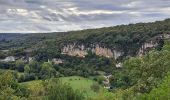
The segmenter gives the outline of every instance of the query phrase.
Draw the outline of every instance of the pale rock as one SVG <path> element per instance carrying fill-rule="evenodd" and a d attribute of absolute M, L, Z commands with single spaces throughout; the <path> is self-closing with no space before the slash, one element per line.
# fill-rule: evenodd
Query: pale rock
<path fill-rule="evenodd" d="M 55 64 L 62 64 L 63 62 L 63 60 L 55 58 L 51 60 L 53 61 L 52 62 Z"/>
<path fill-rule="evenodd" d="M 138 55 L 141 56 L 144 54 L 146 54 L 144 53 L 148 50 L 147 49 L 156 47 L 157 45 L 158 47 L 158 43 L 157 42 L 149 41 L 151 42 L 147 42 L 142 45 L 138 52 Z"/>
<path fill-rule="evenodd" d="M 111 49 L 104 47 L 102 47 L 98 44 L 94 45 L 96 44 L 91 44 L 91 47 L 87 47 L 87 49 L 83 44 L 81 45 L 77 45 L 74 43 L 72 44 L 68 44 L 64 46 L 62 50 L 62 54 L 65 54 L 71 56 L 83 57 L 83 58 L 89 53 L 86 51 L 92 51 L 90 52 L 94 53 L 99 56 L 103 56 L 109 58 L 114 58 L 116 59 L 120 57 L 120 55 L 121 57 L 123 53 L 117 50 L 113 50 L 113 52 Z"/>

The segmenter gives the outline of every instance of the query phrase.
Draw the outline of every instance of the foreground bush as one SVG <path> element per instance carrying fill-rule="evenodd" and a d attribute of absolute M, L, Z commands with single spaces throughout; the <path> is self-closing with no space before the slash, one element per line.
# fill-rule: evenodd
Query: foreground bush
<path fill-rule="evenodd" d="M 83 95 L 80 91 L 76 90 L 73 90 L 68 84 L 64 84 L 60 81 L 55 79 L 51 80 L 50 79 L 50 83 L 48 87 L 47 88 L 48 93 L 46 98 L 48 99 L 46 100 L 83 100 L 85 99 Z"/>

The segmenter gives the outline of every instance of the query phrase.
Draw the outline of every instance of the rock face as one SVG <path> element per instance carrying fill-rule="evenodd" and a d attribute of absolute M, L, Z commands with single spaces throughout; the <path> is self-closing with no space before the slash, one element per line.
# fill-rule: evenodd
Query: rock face
<path fill-rule="evenodd" d="M 36 59 L 33 57 L 24 56 L 20 58 L 17 58 L 23 61 L 23 62 L 28 63 Z"/>
<path fill-rule="evenodd" d="M 125 53 L 122 52 L 117 50 L 113 50 L 114 55 L 114 59 L 117 59 Z"/>
<path fill-rule="evenodd" d="M 154 48 L 158 46 L 158 43 L 153 41 L 149 41 L 151 42 L 147 42 L 142 45 L 138 52 L 138 55 L 141 56 L 145 54 L 147 52 L 152 48 Z"/>
<path fill-rule="evenodd" d="M 62 54 L 65 54 L 71 56 L 83 57 L 84 58 L 88 53 L 88 51 L 90 51 L 95 54 L 99 56 L 103 56 L 109 58 L 113 58 L 117 59 L 121 56 L 122 56 L 123 53 L 117 50 L 113 50 L 105 47 L 103 47 L 98 44 L 94 45 L 92 43 L 91 47 L 86 47 L 82 44 L 83 45 L 76 45 L 74 42 L 73 44 L 69 44 L 65 45 L 61 51 L 62 51 Z"/>
<path fill-rule="evenodd" d="M 112 50 L 107 48 L 103 47 L 105 48 L 99 46 L 98 43 L 95 47 L 95 48 L 92 49 L 92 52 L 99 56 L 103 56 L 108 58 L 112 58 L 114 55 L 112 51 L 110 51 Z"/>
<path fill-rule="evenodd" d="M 149 41 L 144 43 L 141 47 L 137 53 L 139 57 L 140 56 L 141 56 L 147 53 L 149 50 L 158 46 L 160 41 L 163 40 L 165 40 L 170 39 L 170 33 L 164 33 L 166 34 L 161 34 L 154 37 Z"/>
<path fill-rule="evenodd" d="M 62 52 L 62 54 L 66 54 L 70 56 L 74 56 L 83 57 L 83 58 L 88 54 L 84 47 L 84 45 L 80 45 L 82 46 L 78 45 L 78 46 L 74 43 L 75 44 L 70 44 L 63 47 Z"/>

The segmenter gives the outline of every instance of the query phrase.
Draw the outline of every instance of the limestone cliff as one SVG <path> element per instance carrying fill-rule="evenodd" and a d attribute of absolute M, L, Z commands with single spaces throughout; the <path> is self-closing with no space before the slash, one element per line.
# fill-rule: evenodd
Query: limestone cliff
<path fill-rule="evenodd" d="M 158 44 L 155 40 L 155 43 L 154 41 L 150 41 L 145 43 L 141 46 L 141 47 L 138 52 L 138 55 L 141 56 L 143 55 L 151 49 L 158 46 Z"/>
<path fill-rule="evenodd" d="M 103 56 L 109 58 L 114 58 L 116 60 L 120 58 L 122 56 L 132 56 L 130 55 L 125 55 L 125 53 L 115 48 L 108 48 L 102 45 L 102 46 L 99 44 L 90 44 L 90 46 L 86 46 L 83 44 L 69 43 L 65 45 L 64 45 L 62 49 L 61 48 L 61 53 L 64 54 L 72 56 L 75 56 L 84 58 L 88 53 L 88 51 L 90 51 L 95 54 L 99 56 Z M 137 52 L 137 55 L 140 56 L 141 56 L 147 53 L 147 52 L 153 48 L 157 47 L 159 45 L 160 41 L 160 40 L 169 39 L 170 39 L 170 34 L 161 34 L 159 35 L 158 35 L 149 40 L 141 45 L 141 46 Z"/>
<path fill-rule="evenodd" d="M 84 45 L 77 45 L 74 43 L 75 44 L 71 44 L 65 45 L 61 51 L 62 51 L 62 54 L 66 54 L 72 56 L 84 57 L 88 54 L 86 50 L 85 49 Z"/>
<path fill-rule="evenodd" d="M 88 51 L 90 51 L 95 54 L 99 56 L 103 56 L 109 58 L 113 58 L 118 59 L 121 55 L 122 57 L 123 53 L 117 50 L 112 49 L 101 46 L 98 44 L 92 44 L 91 47 L 85 47 L 85 45 L 81 44 L 82 45 L 78 45 L 75 43 L 71 44 L 69 44 L 65 45 L 61 51 L 62 51 L 62 54 L 66 54 L 72 56 L 85 57 L 88 53 Z"/>
<path fill-rule="evenodd" d="M 92 49 L 92 52 L 99 56 L 103 56 L 108 58 L 112 58 L 114 55 L 112 51 L 110 51 L 112 50 L 104 47 L 100 47 L 98 44 L 95 46 L 96 47 Z"/>
<path fill-rule="evenodd" d="M 139 56 L 141 56 L 145 54 L 151 49 L 157 47 L 160 43 L 161 39 L 162 40 L 170 39 L 170 33 L 166 33 L 168 34 L 161 34 L 154 37 L 150 40 L 144 43 L 143 44 L 139 50 L 138 53 Z"/>

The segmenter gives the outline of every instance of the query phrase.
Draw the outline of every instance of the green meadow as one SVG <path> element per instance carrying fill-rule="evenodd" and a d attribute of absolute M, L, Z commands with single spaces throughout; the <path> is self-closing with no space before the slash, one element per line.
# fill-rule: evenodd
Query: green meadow
<path fill-rule="evenodd" d="M 95 81 L 87 78 L 85 78 L 78 76 L 72 76 L 68 77 L 62 77 L 58 79 L 62 80 L 60 81 L 66 84 L 69 84 L 74 90 L 78 90 L 82 92 L 84 92 L 82 93 L 86 96 L 84 97 L 94 97 L 98 95 L 98 93 L 94 92 L 91 88 L 91 87 Z M 41 80 L 34 80 L 36 81 L 32 81 L 20 83 L 21 84 L 27 87 L 29 87 L 27 88 L 31 91 L 31 95 L 34 97 L 35 97 L 42 94 L 44 90 L 43 83 L 43 81 Z M 100 86 L 100 90 L 102 91 L 104 90 L 102 86 Z"/>

